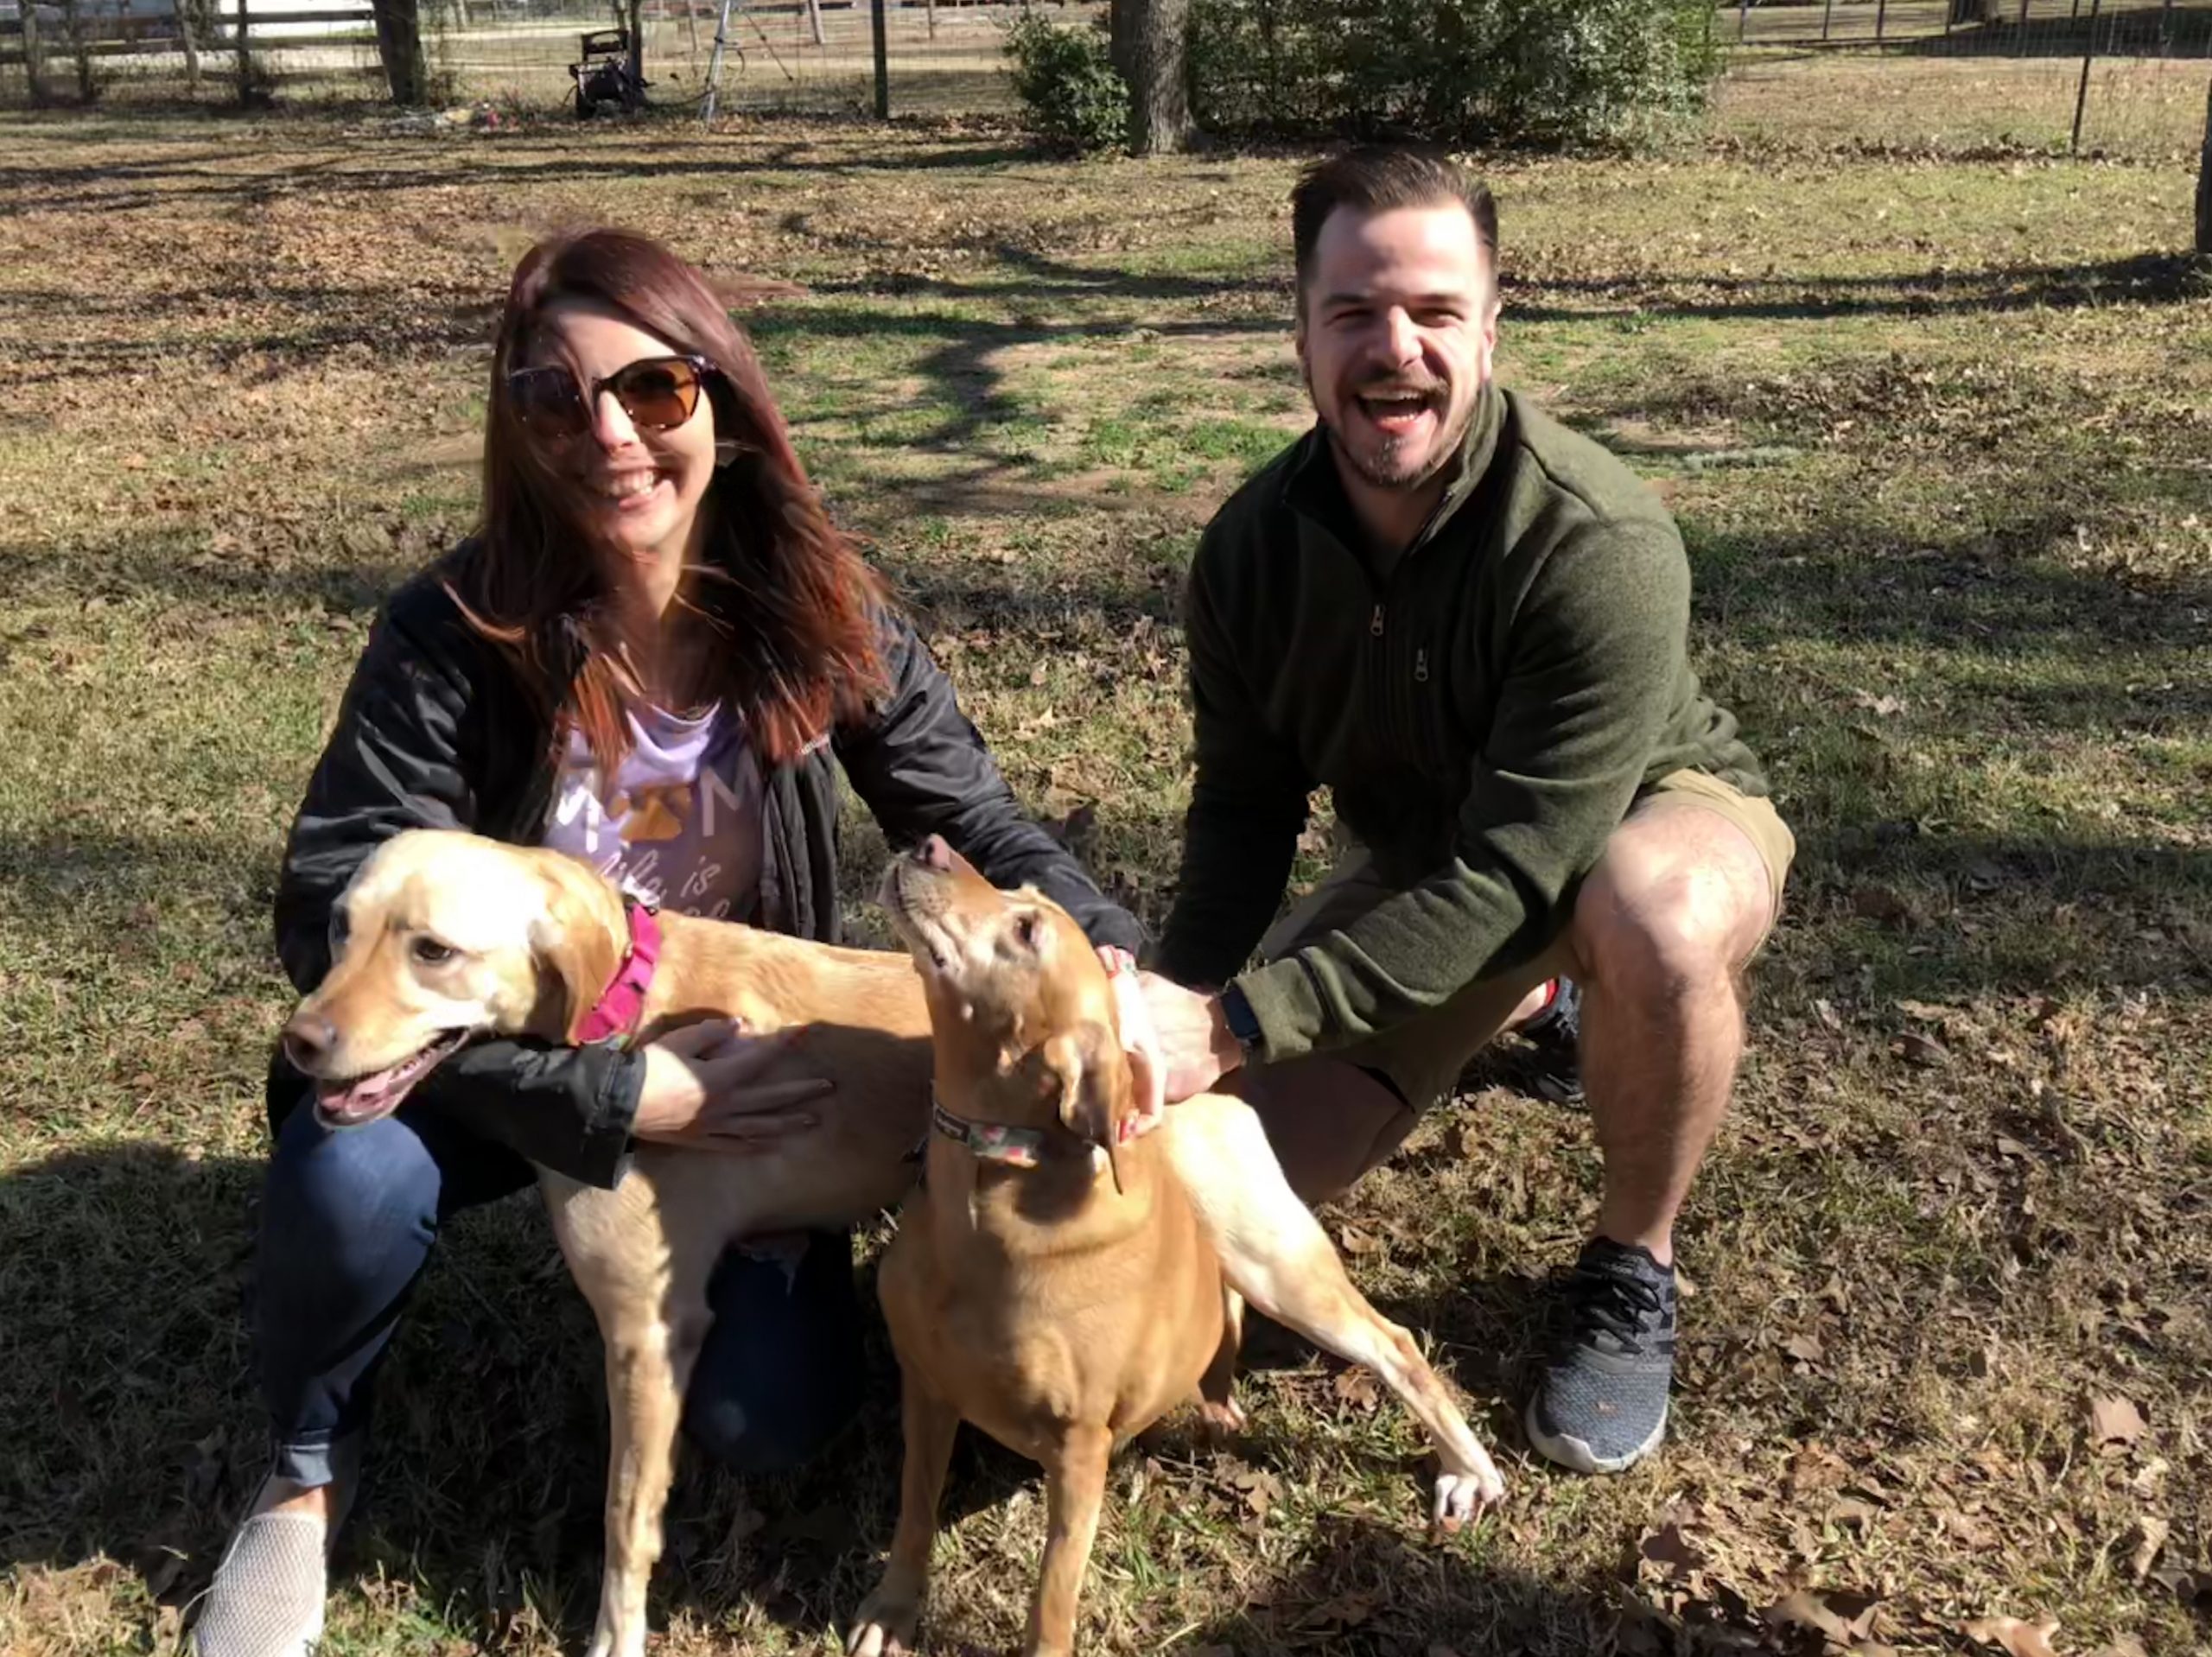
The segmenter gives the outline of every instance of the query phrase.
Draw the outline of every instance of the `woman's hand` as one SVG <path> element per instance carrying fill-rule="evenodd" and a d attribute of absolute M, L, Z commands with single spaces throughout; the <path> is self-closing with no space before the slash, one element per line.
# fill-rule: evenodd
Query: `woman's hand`
<path fill-rule="evenodd" d="M 834 1089 L 834 1082 L 819 1076 L 764 1083 L 760 1078 L 789 1051 L 798 1030 L 767 1037 L 746 1036 L 735 1019 L 717 1019 L 680 1027 L 644 1047 L 645 1078 L 632 1131 L 640 1140 L 740 1154 L 761 1152 L 790 1135 L 817 1126 L 819 1114 L 806 1107 Z"/>

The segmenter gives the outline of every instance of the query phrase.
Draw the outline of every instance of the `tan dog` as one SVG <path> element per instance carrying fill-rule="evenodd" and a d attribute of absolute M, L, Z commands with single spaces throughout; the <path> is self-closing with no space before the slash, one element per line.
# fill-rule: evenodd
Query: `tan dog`
<path fill-rule="evenodd" d="M 783 1061 L 792 1077 L 828 1074 L 838 1086 L 817 1129 L 742 1157 L 639 1144 L 630 1174 L 610 1192 L 541 1170 L 541 1183 L 566 1260 L 595 1314 L 605 1343 L 611 1425 L 603 1591 L 590 1657 L 643 1657 L 647 1581 L 662 1547 L 662 1517 L 685 1388 L 710 1318 L 707 1280 L 728 1241 L 752 1234 L 849 1223 L 898 1203 L 913 1183 L 911 1152 L 928 1121 L 929 1020 L 919 981 L 905 955 L 831 948 L 732 924 L 663 913 L 661 949 L 635 1032 L 640 1041 L 707 1018 L 736 1016 L 751 1033 L 809 1026 L 803 1051 Z M 409 831 L 384 844 L 361 867 L 339 904 L 344 933 L 329 974 L 285 1026 L 286 1049 L 319 1083 L 317 1109 L 332 1126 L 358 1125 L 390 1113 L 435 1063 L 474 1034 L 528 1035 L 566 1042 L 613 981 L 630 943 L 623 898 L 594 871 L 567 857 L 452 832 Z"/>
<path fill-rule="evenodd" d="M 913 1639 L 943 1482 L 958 1422 L 964 1418 L 1044 1466 L 1050 1527 L 1024 1651 L 1056 1655 L 1071 1651 L 1078 1592 L 1096 1531 L 1110 1450 L 1197 1392 L 1211 1421 L 1237 1422 L 1230 1389 L 1243 1298 L 1337 1354 L 1376 1369 L 1433 1434 L 1444 1470 L 1435 1484 L 1433 1522 L 1452 1529 L 1504 1493 L 1500 1476 L 1407 1332 L 1381 1317 L 1352 1286 L 1318 1222 L 1287 1187 L 1255 1114 L 1238 1099 L 1210 1094 L 1174 1107 L 1160 1132 L 1120 1145 L 1132 1089 L 1107 975 L 1071 918 L 1032 891 L 1001 895 L 935 839 L 887 873 L 883 898 L 925 982 L 935 1038 L 938 1130 L 931 1136 L 924 1192 L 908 1203 L 880 1270 L 880 1292 L 901 1367 L 905 1456 L 900 1512 L 885 1573 L 848 1638 L 855 1657 L 879 1657 Z"/>

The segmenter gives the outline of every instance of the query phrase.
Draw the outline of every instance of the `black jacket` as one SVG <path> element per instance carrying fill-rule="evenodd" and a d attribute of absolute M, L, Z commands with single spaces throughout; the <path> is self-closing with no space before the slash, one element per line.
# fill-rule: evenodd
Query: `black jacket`
<path fill-rule="evenodd" d="M 305 994 L 328 970 L 330 909 L 360 865 L 382 841 L 410 828 L 461 828 L 519 845 L 540 841 L 556 772 L 556 733 L 501 652 L 472 630 L 442 584 L 443 565 L 414 579 L 390 598 L 376 621 L 287 842 L 275 910 L 277 951 L 290 981 Z M 938 833 L 999 886 L 1033 884 L 1065 907 L 1095 941 L 1136 950 L 1143 941 L 1135 920 L 1105 898 L 1060 844 L 1022 815 L 980 736 L 958 708 L 950 682 L 906 619 L 887 614 L 883 620 L 889 689 L 864 720 L 838 728 L 798 761 L 764 777 L 762 860 L 757 922 L 767 930 L 832 943 L 837 938 L 837 783 L 833 754 L 894 846 Z M 462 1048 L 422 1083 L 417 1097 L 537 1163 L 594 1185 L 611 1186 L 621 1175 L 642 1081 L 643 1057 L 609 1047 L 569 1048 L 524 1040 L 480 1040 Z M 305 1080 L 278 1055 L 271 1067 L 268 1102 L 272 1129 L 306 1095 Z"/>

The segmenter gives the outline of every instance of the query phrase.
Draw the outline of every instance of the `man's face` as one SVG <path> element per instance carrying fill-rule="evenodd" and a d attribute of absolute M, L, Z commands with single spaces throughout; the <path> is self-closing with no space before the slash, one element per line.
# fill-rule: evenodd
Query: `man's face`
<path fill-rule="evenodd" d="M 1497 316 L 1474 221 L 1463 206 L 1446 204 L 1373 213 L 1340 207 L 1325 220 L 1313 254 L 1296 330 L 1297 350 L 1315 409 L 1346 462 L 1371 486 L 1384 490 L 1418 490 L 1457 456 L 1479 390 L 1491 377 Z"/>

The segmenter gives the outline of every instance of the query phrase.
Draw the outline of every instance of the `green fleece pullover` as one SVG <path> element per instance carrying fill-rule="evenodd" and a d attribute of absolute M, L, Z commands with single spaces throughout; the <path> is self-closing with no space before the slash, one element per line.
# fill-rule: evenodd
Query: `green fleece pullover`
<path fill-rule="evenodd" d="M 1160 970 L 1186 983 L 1219 984 L 1239 973 L 1280 905 L 1313 788 L 1329 785 L 1339 820 L 1371 850 L 1382 877 L 1402 889 L 1358 920 L 1288 957 L 1235 976 L 1261 1028 L 1260 1059 L 1274 1061 L 1351 1043 L 1434 1007 L 1474 980 L 1534 958 L 1566 925 L 1574 891 L 1643 787 L 1678 769 L 1700 768 L 1755 796 L 1767 788 L 1731 716 L 1703 696 L 1687 658 L 1690 574 L 1680 536 L 1655 494 L 1605 449 L 1493 385 L 1480 397 L 1455 480 L 1420 536 L 1394 557 L 1365 553 L 1324 433 L 1318 427 L 1241 487 L 1205 531 L 1191 574 L 1185 619 L 1194 711 L 1196 771 L 1178 894 L 1158 955 Z"/>

